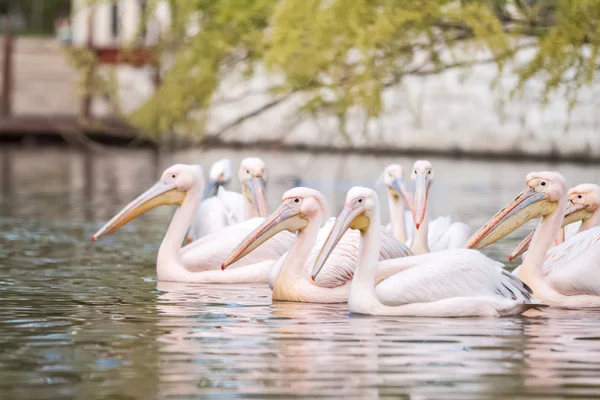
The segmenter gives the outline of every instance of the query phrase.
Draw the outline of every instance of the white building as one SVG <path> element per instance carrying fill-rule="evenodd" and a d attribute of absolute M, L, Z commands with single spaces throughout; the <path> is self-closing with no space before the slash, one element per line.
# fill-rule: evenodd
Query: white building
<path fill-rule="evenodd" d="M 93 28 L 92 32 L 94 45 L 100 47 L 114 47 L 118 45 L 131 43 L 138 40 L 145 44 L 152 44 L 157 41 L 159 29 L 167 27 L 170 23 L 170 13 L 166 1 L 159 2 L 148 21 L 147 27 L 144 31 L 140 31 L 143 15 L 148 12 L 148 0 L 119 0 L 98 2 L 90 7 L 90 0 L 72 0 L 72 19 L 73 41 L 74 45 L 85 45 L 88 39 L 89 29 L 90 13 L 93 12 Z"/>

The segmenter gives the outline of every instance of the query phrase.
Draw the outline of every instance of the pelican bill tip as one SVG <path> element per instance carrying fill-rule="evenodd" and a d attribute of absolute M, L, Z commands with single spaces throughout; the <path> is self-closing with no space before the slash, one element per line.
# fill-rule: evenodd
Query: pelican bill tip
<path fill-rule="evenodd" d="M 93 235 L 91 241 L 94 242 L 95 242 L 97 238 L 96 235 Z"/>
<path fill-rule="evenodd" d="M 227 268 L 226 267 L 225 263 L 222 263 L 221 268 L 222 272 L 223 271 Z"/>
<path fill-rule="evenodd" d="M 315 276 L 315 275 L 311 275 L 311 278 L 314 282 L 316 277 Z"/>

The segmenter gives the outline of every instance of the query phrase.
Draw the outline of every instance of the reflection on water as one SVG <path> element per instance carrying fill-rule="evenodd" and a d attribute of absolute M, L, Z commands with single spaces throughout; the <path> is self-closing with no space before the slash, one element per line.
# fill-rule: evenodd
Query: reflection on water
<path fill-rule="evenodd" d="M 246 153 L 189 151 L 162 159 L 159 166 L 151 153 L 135 150 L 119 150 L 109 156 L 91 156 L 62 150 L 18 151 L 0 152 L 2 202 L 0 210 L 0 398 L 54 399 L 63 398 L 174 398 L 235 396 L 242 398 L 329 397 L 368 398 L 405 396 L 412 399 L 441 398 L 508 398 L 520 395 L 542 397 L 596 397 L 600 395 L 600 323 L 597 312 L 552 310 L 532 318 L 481 319 L 440 319 L 349 316 L 344 305 L 271 304 L 269 288 L 255 285 L 195 285 L 155 282 L 155 255 L 173 210 L 167 208 L 156 210 L 93 245 L 88 240 L 102 223 L 155 180 L 164 167 L 176 162 L 209 164 L 218 158 L 229 154 L 237 164 Z M 526 171 L 559 168 L 571 186 L 584 181 L 599 182 L 597 168 L 506 163 L 482 163 L 431 159 L 436 169 L 436 181 L 431 194 L 433 215 L 450 214 L 476 228 L 522 189 Z M 270 167 L 269 199 L 273 208 L 284 191 L 300 178 L 327 196 L 331 213 L 338 212 L 348 188 L 355 184 L 373 185 L 383 167 L 394 160 L 408 168 L 413 160 L 373 157 L 264 153 L 264 159 Z M 487 253 L 498 260 L 504 259 L 525 231 L 490 248 Z"/>

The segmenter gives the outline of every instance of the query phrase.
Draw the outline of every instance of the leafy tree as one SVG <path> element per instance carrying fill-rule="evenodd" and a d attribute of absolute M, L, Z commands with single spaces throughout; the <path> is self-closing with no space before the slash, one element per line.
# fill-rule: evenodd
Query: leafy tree
<path fill-rule="evenodd" d="M 11 12 L 17 11 L 21 13 L 25 20 L 26 24 L 26 32 L 30 33 L 45 34 L 54 34 L 54 22 L 56 17 L 69 15 L 71 6 L 71 0 L 0 0 L 0 15 L 5 15 Z"/>
<path fill-rule="evenodd" d="M 225 76 L 240 70 L 249 78 L 262 66 L 282 80 L 270 89 L 274 100 L 247 114 L 249 118 L 298 93 L 303 93 L 304 102 L 298 112 L 325 113 L 338 116 L 343 130 L 347 112 L 357 106 L 370 117 L 377 117 L 382 109 L 382 90 L 399 84 L 405 76 L 436 74 L 448 68 L 470 66 L 480 63 L 496 63 L 500 72 L 519 50 L 528 47 L 535 49 L 535 57 L 517 69 L 519 80 L 517 91 L 530 79 L 538 77 L 546 82 L 543 98 L 554 91 L 566 89 L 566 94 L 574 106 L 579 88 L 593 82 L 600 67 L 600 0 L 239 0 L 168 0 L 174 19 L 160 46 L 162 55 L 169 54 L 172 61 L 169 68 L 165 69 L 161 86 L 151 98 L 130 116 L 131 121 L 151 134 L 173 129 L 189 130 L 203 122 L 202 116 L 214 100 L 214 93 Z M 193 36 L 185 32 L 190 20 L 195 20 L 200 27 Z M 151 2 L 148 14 L 156 4 Z"/>

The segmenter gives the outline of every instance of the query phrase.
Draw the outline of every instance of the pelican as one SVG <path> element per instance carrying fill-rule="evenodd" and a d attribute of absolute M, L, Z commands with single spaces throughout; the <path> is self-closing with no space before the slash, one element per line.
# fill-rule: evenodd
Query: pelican
<path fill-rule="evenodd" d="M 329 221 L 322 229 L 321 226 L 327 219 L 326 205 L 324 197 L 319 191 L 303 187 L 288 190 L 283 196 L 281 205 L 265 222 L 249 235 L 223 264 L 223 269 L 254 251 L 273 236 L 284 230 L 297 231 L 296 240 L 289 252 L 280 259 L 272 270 L 269 279 L 270 285 L 273 291 L 273 300 L 321 303 L 338 303 L 347 302 L 350 282 L 357 264 L 359 235 L 357 231 L 349 231 L 344 234 L 336 247 L 332 250 L 332 254 L 318 279 L 312 280 L 310 274 L 312 265 L 322 242 L 333 224 Z M 382 230 L 380 234 L 382 245 L 379 251 L 378 259 L 386 259 L 410 255 L 408 248 L 402 243 L 396 240 L 388 230 Z"/>
<path fill-rule="evenodd" d="M 260 158 L 251 157 L 241 160 L 238 174 L 243 190 L 243 194 L 227 190 L 223 186 L 226 182 L 231 180 L 231 161 L 226 159 L 214 163 L 209 173 L 209 184 L 204 192 L 204 198 L 194 217 L 193 222 L 188 233 L 188 243 L 208 234 L 216 232 L 228 226 L 234 225 L 255 217 L 265 217 L 269 214 L 267 201 L 265 195 L 265 183 L 267 179 L 267 170 L 265 164 Z M 217 196 L 210 196 L 215 192 Z"/>
<path fill-rule="evenodd" d="M 203 200 L 217 195 L 218 189 L 222 187 L 226 189 L 231 182 L 233 174 L 233 167 L 232 162 L 229 158 L 224 158 L 213 163 L 209 171 L 209 181 L 204 191 Z"/>
<path fill-rule="evenodd" d="M 391 164 L 384 169 L 383 176 L 383 182 L 388 188 L 387 192 L 390 221 L 386 228 L 392 231 L 396 239 L 406 244 L 409 239 L 408 232 L 413 232 L 412 201 L 412 195 L 406 189 L 404 182 L 404 172 L 402 167 L 398 164 Z M 410 210 L 405 210 L 404 203 L 405 203 Z"/>
<path fill-rule="evenodd" d="M 600 186 L 593 184 L 581 184 L 569 190 L 567 197 L 571 204 L 568 206 L 563 219 L 562 228 L 555 240 L 554 245 L 558 245 L 576 234 L 594 227 L 600 225 L 600 213 L 596 213 L 600 205 Z M 527 251 L 535 231 L 531 231 L 509 256 L 510 261 Z M 517 268 L 514 272 L 513 273 L 517 272 Z"/>
<path fill-rule="evenodd" d="M 268 273 L 275 261 L 291 247 L 294 239 L 293 235 L 287 232 L 282 232 L 269 243 L 242 261 L 235 264 L 226 272 L 221 271 L 220 266 L 238 243 L 262 222 L 263 218 L 254 218 L 237 225 L 229 226 L 220 231 L 203 237 L 193 243 L 181 248 L 182 241 L 197 210 L 204 187 L 202 167 L 195 165 L 184 165 L 178 164 L 167 169 L 157 183 L 125 207 L 92 237 L 93 241 L 119 228 L 147 211 L 160 205 L 179 205 L 159 249 L 157 259 L 157 275 L 159 280 L 179 282 L 202 283 L 228 283 L 267 282 Z"/>
<path fill-rule="evenodd" d="M 413 218 L 416 231 L 413 235 L 412 241 L 410 245 L 411 251 L 415 254 L 424 254 L 432 251 L 436 252 L 441 250 L 457 248 L 463 248 L 470 235 L 470 228 L 465 224 L 461 222 L 452 223 L 450 216 L 444 217 L 440 217 L 429 223 L 428 203 L 427 205 L 429 191 L 434 179 L 434 173 L 432 164 L 428 161 L 424 160 L 419 160 L 414 163 L 411 177 L 415 184 L 415 202 L 413 206 L 414 215 Z"/>
<path fill-rule="evenodd" d="M 521 266 L 517 276 L 532 288 L 535 297 L 552 306 L 568 308 L 600 307 L 600 227 L 592 228 L 578 234 L 556 247 L 546 256 L 561 227 L 567 203 L 565 179 L 557 172 L 535 172 L 527 175 L 526 180 L 527 189 L 517 196 L 514 201 L 498 213 L 471 238 L 467 244 L 468 248 L 476 248 L 493 243 L 532 219 L 542 217 L 530 243 L 528 254 Z"/>
<path fill-rule="evenodd" d="M 528 288 L 516 277 L 503 270 L 502 264 L 489 259 L 479 252 L 467 249 L 451 249 L 433 253 L 381 261 L 377 260 L 381 240 L 380 213 L 378 196 L 373 190 L 361 187 L 354 187 L 348 192 L 343 210 L 338 217 L 319 253 L 314 264 L 312 275 L 316 279 L 333 249 L 349 228 L 361 230 L 358 262 L 351 285 L 348 301 L 349 310 L 354 313 L 378 315 L 445 317 L 480 316 L 501 316 L 518 314 L 539 305 L 531 302 Z"/>

